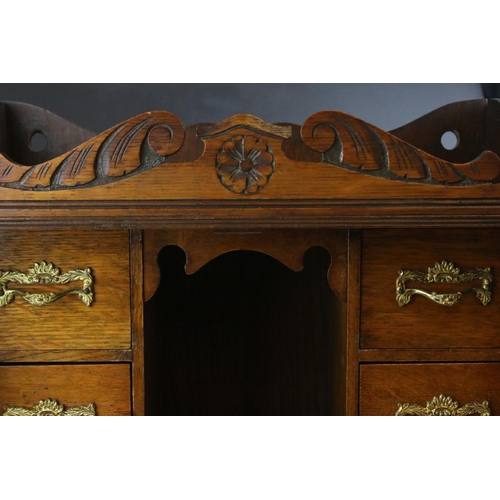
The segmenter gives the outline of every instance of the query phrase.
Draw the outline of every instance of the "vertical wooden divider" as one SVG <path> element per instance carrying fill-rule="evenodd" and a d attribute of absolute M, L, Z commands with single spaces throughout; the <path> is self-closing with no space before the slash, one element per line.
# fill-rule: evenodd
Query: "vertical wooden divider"
<path fill-rule="evenodd" d="M 359 411 L 359 399 L 358 395 L 359 375 L 359 339 L 360 317 L 361 257 L 361 232 L 358 230 L 349 230 L 349 237 L 348 260 L 348 271 L 347 310 L 347 342 L 346 365 L 346 415 L 351 416 L 358 415 Z"/>
<path fill-rule="evenodd" d="M 145 413 L 145 392 L 144 369 L 144 314 L 143 271 L 144 267 L 143 262 L 143 235 L 141 230 L 132 230 L 130 233 L 130 253 L 131 295 L 131 319 L 132 341 L 132 366 L 131 370 L 132 382 L 132 413 L 136 416 L 143 416 Z"/>

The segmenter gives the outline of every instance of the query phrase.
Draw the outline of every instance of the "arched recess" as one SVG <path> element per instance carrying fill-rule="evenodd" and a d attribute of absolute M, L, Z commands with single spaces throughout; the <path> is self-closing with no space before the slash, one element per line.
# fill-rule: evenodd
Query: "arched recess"
<path fill-rule="evenodd" d="M 329 250 L 317 246 L 308 249 L 300 257 L 301 271 L 291 269 L 292 258 L 286 266 L 274 257 L 255 250 L 229 250 L 203 264 L 197 259 L 196 272 L 189 274 L 185 273 L 186 252 L 177 245 L 167 245 L 159 252 L 158 263 L 161 269 L 161 280 L 155 293 L 145 304 L 145 357 L 146 413 L 152 415 L 329 415 L 342 414 L 345 397 L 345 329 L 346 305 L 333 292 L 327 280 L 327 274 L 331 261 Z"/>
<path fill-rule="evenodd" d="M 157 261 L 158 254 L 162 248 L 172 245 L 182 248 L 186 254 L 185 271 L 188 275 L 193 274 L 206 264 L 220 255 L 237 250 L 251 250 L 263 253 L 275 258 L 294 271 L 301 271 L 303 267 L 303 256 L 310 247 L 322 246 L 330 253 L 331 261 L 327 274 L 329 286 L 341 301 L 347 302 L 347 270 L 348 230 L 313 229 L 258 229 L 252 230 L 196 229 L 169 229 L 167 230 L 144 230 L 144 300 L 148 301 L 154 294 L 160 281 L 160 272 Z"/>

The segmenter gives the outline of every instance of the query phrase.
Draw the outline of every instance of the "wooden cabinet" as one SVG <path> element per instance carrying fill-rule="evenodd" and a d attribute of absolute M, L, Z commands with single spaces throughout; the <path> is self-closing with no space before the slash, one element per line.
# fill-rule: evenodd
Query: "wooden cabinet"
<path fill-rule="evenodd" d="M 143 113 L 95 137 L 72 126 L 47 112 L 8 102 L 0 110 L 23 117 L 23 122 L 0 120 L 6 149 L 0 153 L 0 402 L 5 414 L 57 415 L 358 415 L 499 414 L 500 404 L 497 386 L 500 340 L 497 324 L 498 308 L 500 197 L 499 102 L 482 100 L 449 105 L 389 134 L 344 113 L 322 111 L 300 125 L 272 125 L 250 115 L 237 115 L 219 123 L 184 127 L 178 118 L 167 112 Z M 31 132 L 46 134 L 50 147 L 43 152 L 26 151 Z M 438 138 L 449 128 L 461 137 L 455 150 L 440 149 Z"/>

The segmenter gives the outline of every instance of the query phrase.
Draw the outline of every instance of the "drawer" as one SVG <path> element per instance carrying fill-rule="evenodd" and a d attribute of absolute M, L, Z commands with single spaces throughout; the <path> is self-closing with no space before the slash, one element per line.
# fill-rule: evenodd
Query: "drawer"
<path fill-rule="evenodd" d="M 376 348 L 500 348 L 500 330 L 498 326 L 498 319 L 500 312 L 500 300 L 498 283 L 500 279 L 500 233 L 495 230 L 376 230 L 364 231 L 362 236 L 361 317 L 360 347 L 365 349 Z M 435 265 L 444 261 L 455 267 L 448 266 L 448 274 L 455 274 L 459 282 L 467 270 L 491 268 L 492 282 L 489 286 L 492 300 L 484 306 L 473 291 L 465 295 L 462 301 L 452 306 L 441 305 L 425 296 L 413 294 L 407 304 L 400 306 L 396 299 L 396 282 L 399 270 L 423 271 L 424 276 L 431 267 L 435 273 L 440 271 Z M 483 281 L 479 279 L 460 283 L 421 283 L 408 280 L 404 286 L 408 289 L 418 289 L 428 293 L 448 294 L 473 288 L 482 290 Z"/>
<path fill-rule="evenodd" d="M 403 405 L 400 410 L 402 414 L 413 415 L 435 413 L 442 414 L 447 412 L 479 414 L 489 408 L 491 415 L 500 415 L 500 363 L 437 363 L 433 364 L 377 364 L 360 366 L 360 415 L 395 415 L 399 404 Z M 486 400 L 487 406 L 483 404 Z"/>
<path fill-rule="evenodd" d="M 0 230 L 1 241 L 0 264 L 1 276 L 7 271 L 14 273 L 5 287 L 14 299 L 0 308 L 0 350 L 112 349 L 127 349 L 131 346 L 130 305 L 129 240 L 127 231 L 66 230 L 57 231 Z M 17 294 L 12 294 L 13 290 L 35 294 L 61 293 L 70 290 L 85 290 L 81 273 L 70 273 L 76 270 L 86 271 L 87 267 L 91 269 L 93 301 L 89 307 L 74 292 L 45 305 L 33 305 Z M 59 284 L 44 284 L 44 274 L 56 273 L 79 279 Z M 30 273 L 36 275 L 39 283 L 25 284 L 26 278 Z"/>
<path fill-rule="evenodd" d="M 102 365 L 86 365 L 0 366 L 0 409 L 3 415 L 7 410 L 3 407 L 11 408 L 10 413 L 20 413 L 19 408 L 28 411 L 35 411 L 39 410 L 50 415 L 58 405 L 63 407 L 58 410 L 73 413 L 77 407 L 85 407 L 83 413 L 89 413 L 89 404 L 93 404 L 96 415 L 102 416 L 109 415 L 131 415 L 130 364 Z M 40 401 L 44 402 L 38 409 L 33 407 L 39 405 Z"/>

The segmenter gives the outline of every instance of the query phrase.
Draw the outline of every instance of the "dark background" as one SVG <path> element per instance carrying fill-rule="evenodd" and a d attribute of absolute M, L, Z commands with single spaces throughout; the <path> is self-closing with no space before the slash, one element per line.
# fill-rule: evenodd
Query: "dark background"
<path fill-rule="evenodd" d="M 309 116 L 318 111 L 327 109 L 343 111 L 363 119 L 386 130 L 391 130 L 449 102 L 498 96 L 498 84 L 463 83 L 413 84 L 288 84 L 284 83 L 248 84 L 228 84 L 176 83 L 172 84 L 0 84 L 0 101 L 16 101 L 29 103 L 46 109 L 94 132 L 99 133 L 120 122 L 146 111 L 161 110 L 170 111 L 179 117 L 185 126 L 205 122 L 216 122 L 238 113 L 253 114 L 269 122 L 287 122 L 300 124 Z"/>

